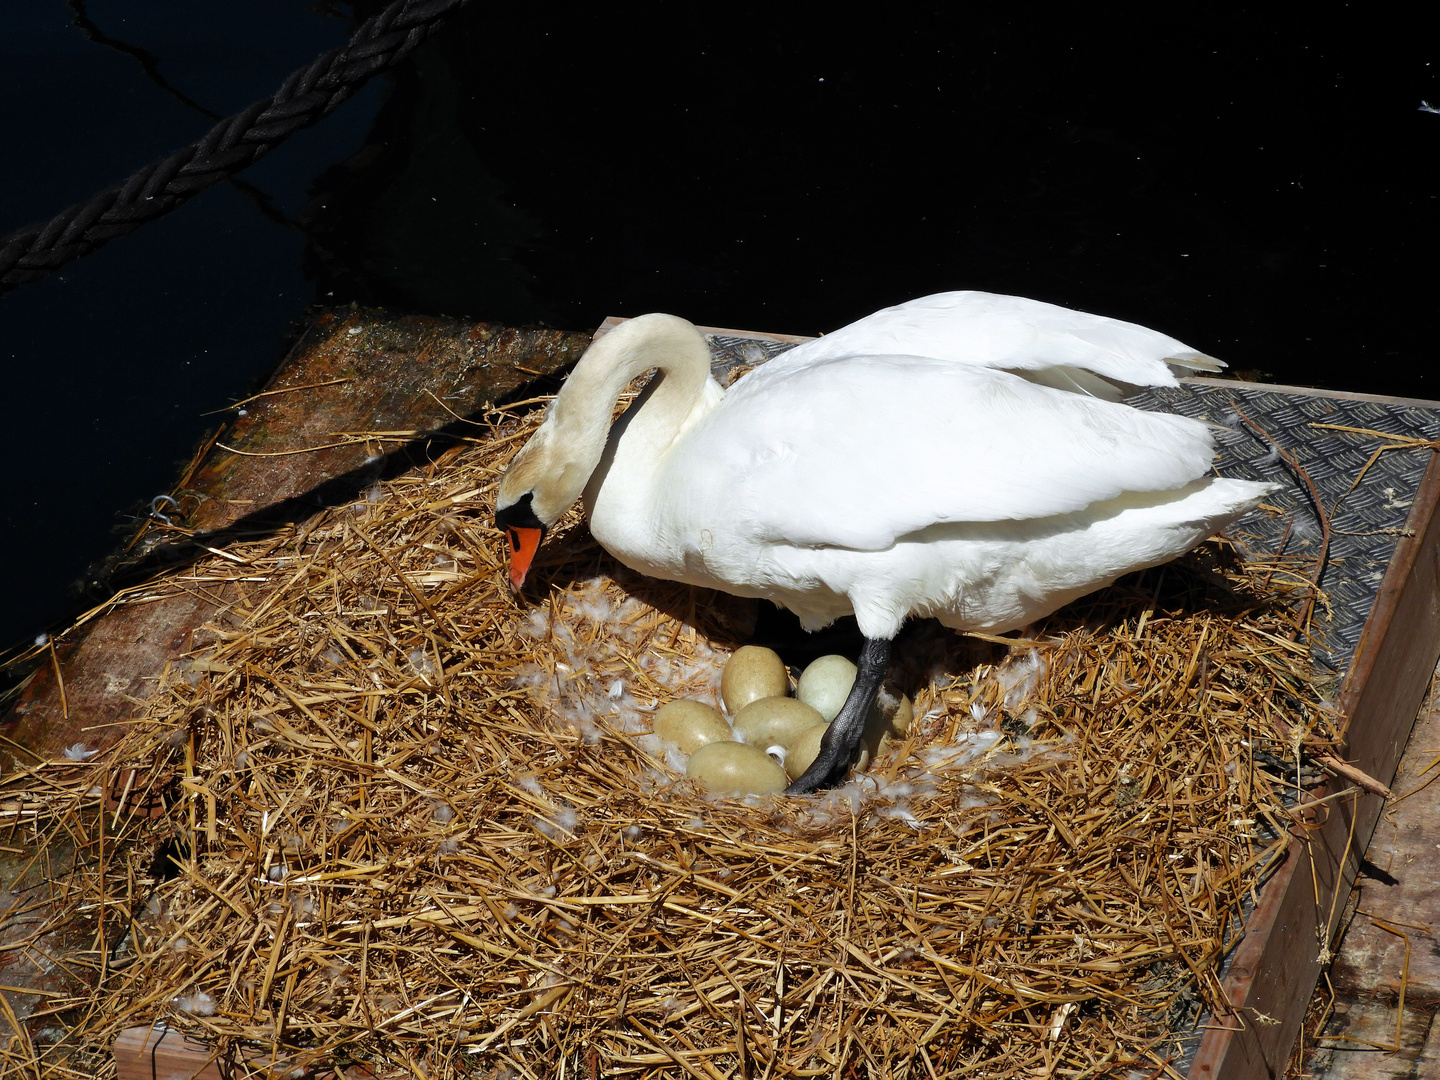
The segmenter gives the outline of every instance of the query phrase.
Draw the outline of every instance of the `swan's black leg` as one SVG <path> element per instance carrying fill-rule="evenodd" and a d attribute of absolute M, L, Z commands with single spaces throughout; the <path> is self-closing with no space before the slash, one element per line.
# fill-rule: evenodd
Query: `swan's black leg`
<path fill-rule="evenodd" d="M 845 779 L 856 757 L 867 719 L 889 665 L 892 641 L 888 639 L 867 639 L 859 655 L 857 676 L 846 701 L 823 737 L 819 754 L 808 769 L 786 789 L 786 794 L 799 795 L 835 786 Z"/>

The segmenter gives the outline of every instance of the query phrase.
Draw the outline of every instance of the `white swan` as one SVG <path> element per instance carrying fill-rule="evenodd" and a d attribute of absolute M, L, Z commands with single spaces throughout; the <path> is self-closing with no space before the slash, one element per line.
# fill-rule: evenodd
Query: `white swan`
<path fill-rule="evenodd" d="M 773 601 L 795 612 L 808 630 L 853 612 L 866 639 L 854 688 L 814 765 L 788 789 L 795 794 L 835 784 L 847 773 L 900 626 L 911 615 L 932 616 L 950 627 L 996 633 L 1020 627 L 1129 572 L 1170 560 L 1253 508 L 1273 485 L 1213 477 L 1211 433 L 1201 422 L 1120 405 L 1115 384 L 1176 385 L 1171 368 L 1217 370 L 1221 364 L 1154 330 L 1020 298 L 963 291 L 928 297 L 884 310 L 773 359 L 723 391 L 711 376 L 707 342 L 688 321 L 658 313 L 632 318 L 596 341 L 573 370 L 543 423 L 500 480 L 496 519 L 510 539 L 512 583 L 519 589 L 545 531 L 583 494 L 592 534 L 619 561 L 641 573 Z M 654 367 L 660 373 L 612 427 L 613 406 L 631 379 Z"/>

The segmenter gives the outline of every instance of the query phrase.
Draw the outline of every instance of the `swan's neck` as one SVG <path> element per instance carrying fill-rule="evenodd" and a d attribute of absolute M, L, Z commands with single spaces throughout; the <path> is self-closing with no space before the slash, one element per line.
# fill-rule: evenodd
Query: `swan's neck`
<path fill-rule="evenodd" d="M 636 469 L 653 469 L 685 429 L 714 405 L 723 393 L 709 376 L 709 350 L 702 335 L 688 322 L 673 316 L 652 313 L 621 324 L 594 343 L 566 380 L 542 428 L 518 456 L 501 484 L 501 501 L 511 500 L 532 489 L 534 511 L 543 523 L 553 522 L 586 491 L 595 492 L 612 470 L 633 474 Z M 654 368 L 660 372 L 611 432 L 611 418 L 617 401 L 635 377 Z"/>
<path fill-rule="evenodd" d="M 628 445 L 662 455 L 691 421 L 693 412 L 706 396 L 710 357 L 705 341 L 690 323 L 672 316 L 646 315 L 621 324 L 595 343 L 572 372 L 556 400 L 552 417 L 557 437 L 576 446 L 599 447 L 593 466 L 598 465 L 607 439 L 612 442 L 610 421 L 617 401 L 636 377 L 657 368 L 657 375 L 616 426 Z"/>

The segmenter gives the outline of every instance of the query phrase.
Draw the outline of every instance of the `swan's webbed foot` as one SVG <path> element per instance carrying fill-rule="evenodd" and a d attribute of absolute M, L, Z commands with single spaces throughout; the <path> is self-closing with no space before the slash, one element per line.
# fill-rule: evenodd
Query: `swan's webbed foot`
<path fill-rule="evenodd" d="M 836 786 L 846 778 L 856 758 L 866 723 L 889 665 L 892 639 L 872 639 L 866 638 L 858 659 L 856 679 L 843 706 L 823 736 L 819 754 L 807 770 L 786 788 L 785 794 L 801 795 Z"/>

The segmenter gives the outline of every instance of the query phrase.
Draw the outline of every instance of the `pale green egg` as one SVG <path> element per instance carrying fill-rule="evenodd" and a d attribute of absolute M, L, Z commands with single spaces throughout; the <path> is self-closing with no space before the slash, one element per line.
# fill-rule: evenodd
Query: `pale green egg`
<path fill-rule="evenodd" d="M 732 721 L 736 737 L 745 742 L 762 750 L 776 744 L 788 746 L 792 738 L 802 730 L 815 724 L 824 722 L 824 718 L 817 710 L 801 701 L 786 697 L 768 697 L 750 703 L 733 716 Z"/>
<path fill-rule="evenodd" d="M 801 674 L 797 689 L 797 697 L 818 710 L 826 722 L 833 720 L 843 705 L 853 685 L 857 672 L 857 666 L 845 657 L 837 655 L 828 655 L 817 658 Z"/>
<path fill-rule="evenodd" d="M 785 770 L 760 748 L 741 743 L 713 742 L 700 747 L 688 760 L 687 776 L 696 780 L 710 793 L 722 795 L 770 794 L 782 791 L 789 784 Z"/>
<path fill-rule="evenodd" d="M 727 710 L 733 716 L 753 701 L 770 697 L 785 696 L 789 690 L 789 676 L 784 664 L 778 654 L 767 648 L 756 646 L 742 646 L 731 657 L 724 667 L 721 684 L 721 696 Z"/>
<path fill-rule="evenodd" d="M 653 732 L 663 740 L 675 744 L 684 754 L 692 754 L 702 746 L 715 742 L 734 742 L 734 733 L 718 711 L 705 703 L 691 700 L 675 700 L 661 707 L 655 714 L 653 720 Z"/>

